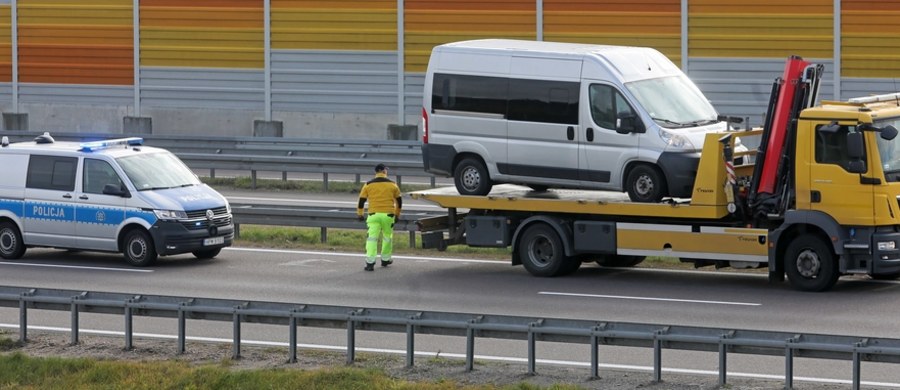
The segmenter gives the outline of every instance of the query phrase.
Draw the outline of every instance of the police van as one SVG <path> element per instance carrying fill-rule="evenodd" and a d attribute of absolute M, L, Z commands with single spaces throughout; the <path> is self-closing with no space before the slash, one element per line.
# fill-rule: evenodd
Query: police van
<path fill-rule="evenodd" d="M 203 183 L 174 155 L 166 150 L 144 146 L 142 138 L 127 138 L 90 142 L 56 142 L 47 132 L 30 142 L 10 143 L 7 137 L 0 139 L 0 165 L 3 169 L 3 178 L 0 182 L 0 258 L 19 259 L 28 247 L 46 247 L 123 253 L 126 261 L 133 266 L 149 266 L 160 256 L 191 253 L 198 258 L 213 258 L 233 241 L 234 227 L 229 203 L 222 195 Z"/>

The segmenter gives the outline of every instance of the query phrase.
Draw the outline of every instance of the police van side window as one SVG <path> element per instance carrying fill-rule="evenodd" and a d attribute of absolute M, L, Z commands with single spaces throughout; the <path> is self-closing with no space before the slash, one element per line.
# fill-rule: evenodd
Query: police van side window
<path fill-rule="evenodd" d="M 83 191 L 87 193 L 102 194 L 104 187 L 108 184 L 112 184 L 119 188 L 122 186 L 122 182 L 112 166 L 106 161 L 94 159 L 84 159 Z"/>
<path fill-rule="evenodd" d="M 476 113 L 501 115 L 505 117 L 507 111 L 508 79 L 504 78 L 477 76 L 444 74 L 436 73 L 433 78 L 432 95 L 432 109 Z"/>
<path fill-rule="evenodd" d="M 509 90 L 509 106 L 508 120 L 563 124 L 578 124 L 578 109 L 579 83 L 541 80 L 511 79 Z"/>
<path fill-rule="evenodd" d="M 66 191 L 73 191 L 75 186 L 75 179 L 77 162 L 77 158 L 73 157 L 45 156 L 33 155 L 29 158 L 29 163 L 26 184 L 26 188 Z"/>

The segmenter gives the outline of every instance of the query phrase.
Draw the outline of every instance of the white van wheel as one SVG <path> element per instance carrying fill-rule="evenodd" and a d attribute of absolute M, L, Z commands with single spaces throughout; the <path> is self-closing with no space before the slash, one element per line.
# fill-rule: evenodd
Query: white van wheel
<path fill-rule="evenodd" d="M 631 201 L 635 202 L 654 203 L 659 202 L 667 192 L 666 183 L 661 173 L 656 169 L 648 165 L 638 165 L 631 170 L 628 175 L 626 180 L 625 187 Z"/>
<path fill-rule="evenodd" d="M 461 195 L 487 195 L 490 191 L 492 184 L 487 169 L 481 161 L 475 158 L 464 158 L 456 167 L 454 174 L 454 180 L 456 188 Z"/>
<path fill-rule="evenodd" d="M 137 229 L 130 232 L 126 235 L 123 247 L 124 256 L 127 262 L 131 265 L 141 267 L 151 265 L 157 258 L 157 253 L 150 235 L 142 230 Z"/>
<path fill-rule="evenodd" d="M 26 249 L 20 232 L 16 225 L 8 221 L 0 223 L 0 257 L 7 259 L 18 259 L 23 255 Z"/>

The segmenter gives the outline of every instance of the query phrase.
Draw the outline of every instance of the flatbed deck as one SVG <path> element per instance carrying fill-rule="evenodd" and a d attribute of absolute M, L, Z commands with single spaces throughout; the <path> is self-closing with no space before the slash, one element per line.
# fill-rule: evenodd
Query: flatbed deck
<path fill-rule="evenodd" d="M 494 186 L 491 192 L 484 196 L 472 196 L 460 195 L 455 187 L 445 187 L 413 192 L 409 194 L 412 198 L 430 201 L 444 208 L 479 210 L 494 210 L 591 214 L 631 217 L 675 218 L 682 219 L 715 220 L 725 218 L 728 214 L 724 204 L 693 204 L 690 199 L 675 199 L 658 203 L 641 203 L 631 202 L 625 193 L 606 191 L 552 189 L 545 191 L 534 191 L 527 187 L 504 184 Z"/>

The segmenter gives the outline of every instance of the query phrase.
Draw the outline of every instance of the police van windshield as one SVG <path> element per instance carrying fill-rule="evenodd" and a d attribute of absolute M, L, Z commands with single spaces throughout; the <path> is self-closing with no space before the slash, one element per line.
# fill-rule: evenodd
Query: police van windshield
<path fill-rule="evenodd" d="M 118 158 L 117 160 L 127 176 L 138 191 L 163 189 L 196 185 L 201 183 L 197 178 L 179 159 L 169 152 L 161 152 L 157 153 L 145 153 Z"/>
<path fill-rule="evenodd" d="M 701 126 L 716 123 L 718 115 L 713 106 L 691 82 L 683 76 L 670 76 L 666 77 L 629 82 L 625 84 L 627 88 L 639 103 L 660 126 L 672 128 Z"/>

